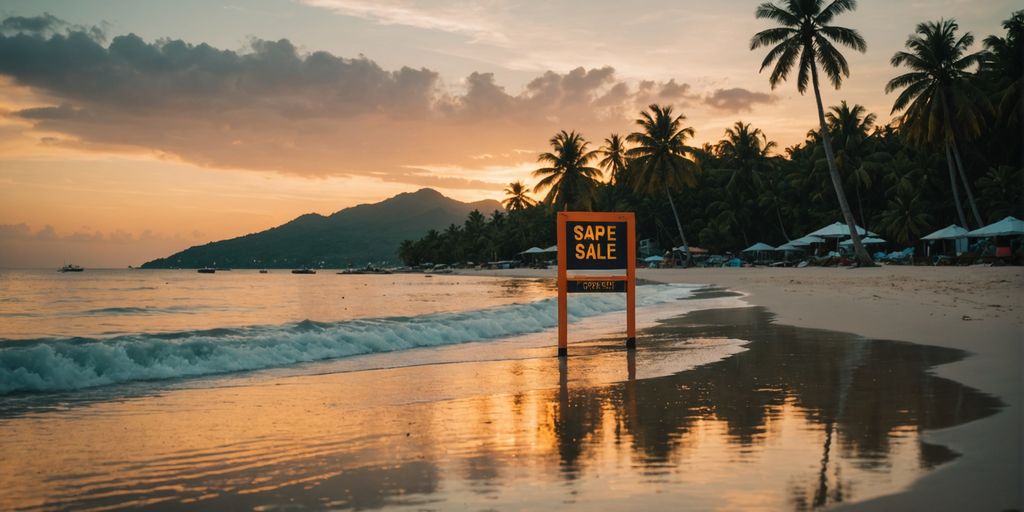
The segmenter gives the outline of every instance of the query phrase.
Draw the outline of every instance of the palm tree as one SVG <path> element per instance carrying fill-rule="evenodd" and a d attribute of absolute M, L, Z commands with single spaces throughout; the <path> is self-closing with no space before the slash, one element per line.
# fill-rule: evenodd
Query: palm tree
<path fill-rule="evenodd" d="M 853 185 L 857 199 L 859 213 L 863 227 L 868 228 L 865 216 L 861 194 L 861 190 L 871 188 L 872 181 L 868 168 L 861 162 L 866 155 L 866 146 L 870 136 L 870 131 L 874 126 L 876 115 L 872 113 L 867 113 L 863 105 L 855 104 L 851 107 L 843 100 L 840 105 L 831 107 L 825 117 L 835 142 L 835 160 L 841 176 L 846 176 Z"/>
<path fill-rule="evenodd" d="M 528 196 L 528 189 L 520 180 L 509 184 L 503 191 L 508 197 L 501 202 L 507 211 L 512 211 L 523 210 L 536 204 L 535 200 Z"/>
<path fill-rule="evenodd" d="M 766 174 L 770 167 L 770 159 L 769 152 L 775 148 L 776 143 L 768 140 L 761 130 L 738 120 L 732 127 L 726 129 L 724 137 L 713 149 L 722 168 L 715 170 L 726 174 L 728 178 L 725 184 L 725 189 L 731 198 L 731 204 L 719 203 L 719 205 L 729 208 L 737 219 L 736 226 L 742 233 L 745 246 L 748 242 L 747 232 L 752 229 L 756 231 L 755 213 L 759 200 L 759 196 L 765 187 Z"/>
<path fill-rule="evenodd" d="M 1009 150 L 1009 161 L 1016 157 L 1018 162 L 1024 162 L 1024 130 L 1021 125 L 1024 120 L 1024 59 L 1024 10 L 1013 12 L 1009 19 L 1003 21 L 1002 26 L 1006 31 L 1006 37 L 991 35 L 985 38 L 983 43 L 989 54 L 984 66 L 984 71 L 979 78 L 994 88 L 993 99 L 998 108 L 996 119 L 999 125 L 996 129 L 1008 135 L 1003 145 Z"/>
<path fill-rule="evenodd" d="M 999 110 L 1006 122 L 1022 122 L 1024 115 L 1024 87 L 1022 83 L 1024 79 L 1024 10 L 1013 12 L 1010 18 L 1003 21 L 1002 26 L 1007 32 L 1006 37 L 991 35 L 984 39 L 983 43 L 989 54 L 984 67 L 995 76 L 999 90 Z"/>
<path fill-rule="evenodd" d="M 923 231 L 928 226 L 930 218 L 928 214 L 924 213 L 925 207 L 919 194 L 908 193 L 898 195 L 888 203 L 888 208 L 879 215 L 879 229 L 897 243 L 905 244 L 919 237 Z"/>
<path fill-rule="evenodd" d="M 554 205 L 561 205 L 566 212 L 570 209 L 583 210 L 589 209 L 595 197 L 597 188 L 597 179 L 601 177 L 601 170 L 589 166 L 590 161 L 597 157 L 597 152 L 586 150 L 589 143 L 579 133 L 562 130 L 549 140 L 554 152 L 542 153 L 537 160 L 550 166 L 533 171 L 533 177 L 543 177 L 534 188 L 534 192 L 539 192 L 547 188 L 551 189 L 545 197 L 545 202 Z"/>
<path fill-rule="evenodd" d="M 989 219 L 993 222 L 1008 215 L 1021 216 L 1024 212 L 1024 167 L 1015 168 L 1011 166 L 1003 165 L 989 169 L 988 173 L 978 180 L 979 193 L 988 207 Z"/>
<path fill-rule="evenodd" d="M 695 150 L 686 145 L 686 139 L 694 135 L 693 127 L 682 127 L 682 121 L 687 118 L 683 115 L 673 116 L 673 106 L 662 107 L 656 104 L 650 104 L 649 111 L 643 111 L 640 118 L 635 121 L 642 129 L 628 135 L 626 140 L 636 146 L 626 151 L 626 156 L 633 160 L 634 166 L 631 175 L 633 189 L 638 193 L 652 195 L 663 190 L 668 198 L 683 247 L 689 248 L 672 196 L 672 191 L 695 185 L 698 166 L 695 161 L 686 157 L 694 154 Z M 689 262 L 689 253 L 687 249 L 687 261 Z"/>
<path fill-rule="evenodd" d="M 961 223 L 968 227 L 960 200 L 955 177 L 958 172 L 977 226 L 983 225 L 975 200 L 961 162 L 958 147 L 958 138 L 970 138 L 980 135 L 983 119 L 982 113 L 976 106 L 985 103 L 984 97 L 971 81 L 967 69 L 982 62 L 984 52 L 966 53 L 975 40 L 969 32 L 956 39 L 958 24 L 953 20 L 941 20 L 937 22 L 919 23 L 905 45 L 910 51 L 899 51 L 889 60 L 894 67 L 905 65 L 912 70 L 890 80 L 885 89 L 887 93 L 903 88 L 894 103 L 892 113 L 905 110 L 900 121 L 912 141 L 922 145 L 944 144 L 954 198 Z"/>
<path fill-rule="evenodd" d="M 824 0 L 788 0 L 783 8 L 770 3 L 762 3 L 755 11 L 755 18 L 773 20 L 783 25 L 758 32 L 751 40 L 751 50 L 766 46 L 772 46 L 762 63 L 761 72 L 775 62 L 769 81 L 773 89 L 787 78 L 795 63 L 798 69 L 797 88 L 801 95 L 806 91 L 809 79 L 812 85 L 817 105 L 821 138 L 829 168 L 830 177 L 845 221 L 848 226 L 859 265 L 874 265 L 870 256 L 864 248 L 855 227 L 855 221 L 847 200 L 836 164 L 826 124 L 820 89 L 817 65 L 821 65 L 823 71 L 834 87 L 838 89 L 844 76 L 849 77 L 849 69 L 846 59 L 837 49 L 833 42 L 862 52 L 866 51 L 866 43 L 856 30 L 828 24 L 838 15 L 856 8 L 856 0 L 832 0 L 826 6 Z"/>
<path fill-rule="evenodd" d="M 775 141 L 768 141 L 764 133 L 758 128 L 752 128 L 749 123 L 745 124 L 741 121 L 737 121 L 733 126 L 725 130 L 725 138 L 719 141 L 715 149 L 719 157 L 724 161 L 728 168 L 723 170 L 730 172 L 726 187 L 730 189 L 742 189 L 747 192 L 753 192 L 761 186 L 762 174 L 769 162 L 769 154 L 776 146 Z"/>
<path fill-rule="evenodd" d="M 604 140 L 605 144 L 597 152 L 604 157 L 597 164 L 610 173 L 610 183 L 614 185 L 620 180 L 627 166 L 627 159 L 625 155 L 626 150 L 623 139 L 617 134 L 613 134 Z"/>

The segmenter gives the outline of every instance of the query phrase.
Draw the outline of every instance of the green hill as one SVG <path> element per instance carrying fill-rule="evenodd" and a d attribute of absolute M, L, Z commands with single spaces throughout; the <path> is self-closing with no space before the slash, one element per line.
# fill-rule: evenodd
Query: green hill
<path fill-rule="evenodd" d="M 350 265 L 362 266 L 369 262 L 398 262 L 397 248 L 404 239 L 419 239 L 431 229 L 441 230 L 452 224 L 462 224 L 470 211 L 478 210 L 485 214 L 501 209 L 500 203 L 493 200 L 465 203 L 448 198 L 433 189 L 422 189 L 413 193 L 403 193 L 375 204 L 364 204 L 344 209 L 329 216 L 305 214 L 281 226 L 235 238 L 193 247 L 172 255 L 145 263 L 142 268 L 196 268 L 210 266 L 225 268 L 291 268 L 304 266 L 340 268 Z"/>

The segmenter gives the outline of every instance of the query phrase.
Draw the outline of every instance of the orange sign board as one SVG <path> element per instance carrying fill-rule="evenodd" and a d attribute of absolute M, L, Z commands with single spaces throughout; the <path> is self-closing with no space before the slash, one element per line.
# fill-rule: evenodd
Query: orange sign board
<path fill-rule="evenodd" d="M 635 264 L 636 260 L 635 217 L 632 212 L 559 212 L 557 216 L 558 266 L 558 314 L 559 356 L 566 357 L 568 333 L 567 293 L 604 293 L 611 292 L 626 293 L 627 335 L 626 346 L 631 349 L 635 347 Z M 610 274 L 592 275 L 570 275 L 569 271 L 579 270 L 620 270 Z"/>

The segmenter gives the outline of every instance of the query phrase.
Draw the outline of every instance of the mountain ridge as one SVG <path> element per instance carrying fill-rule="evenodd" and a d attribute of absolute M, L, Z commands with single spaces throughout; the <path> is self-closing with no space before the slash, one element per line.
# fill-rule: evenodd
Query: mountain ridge
<path fill-rule="evenodd" d="M 404 192 L 376 203 L 364 203 L 341 209 L 327 216 L 316 213 L 302 214 L 287 222 L 261 231 L 192 247 L 166 257 L 146 262 L 141 268 L 192 268 L 209 267 L 232 268 L 272 268 L 361 266 L 369 262 L 397 261 L 398 246 L 403 240 L 420 238 L 431 229 L 442 229 L 452 224 L 462 224 L 468 214 L 475 209 L 485 213 L 503 209 L 497 200 L 484 200 L 466 203 L 449 198 L 429 187 L 412 192 Z"/>

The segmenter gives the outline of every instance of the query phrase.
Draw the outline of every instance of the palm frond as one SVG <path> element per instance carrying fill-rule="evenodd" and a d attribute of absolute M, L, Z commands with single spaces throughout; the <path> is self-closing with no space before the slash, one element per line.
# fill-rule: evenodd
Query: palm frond
<path fill-rule="evenodd" d="M 819 14 L 815 17 L 816 21 L 819 25 L 824 25 L 828 23 L 838 15 L 844 12 L 853 11 L 856 7 L 856 0 L 835 0 L 819 12 Z"/>
<path fill-rule="evenodd" d="M 786 10 L 771 3 L 761 3 L 755 10 L 755 19 L 767 19 L 776 21 L 784 26 L 795 27 L 800 25 L 800 19 L 791 12 Z"/>
<path fill-rule="evenodd" d="M 831 40 L 860 52 L 862 53 L 866 52 L 867 48 L 866 42 L 857 30 L 842 27 L 832 26 L 823 26 L 819 28 L 819 33 Z"/>

